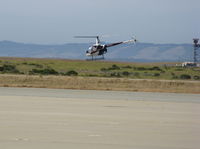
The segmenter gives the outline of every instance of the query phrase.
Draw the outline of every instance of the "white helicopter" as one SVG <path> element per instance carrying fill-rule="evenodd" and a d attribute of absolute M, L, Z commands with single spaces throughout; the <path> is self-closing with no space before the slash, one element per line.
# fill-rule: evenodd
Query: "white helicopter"
<path fill-rule="evenodd" d="M 89 50 L 86 51 L 86 56 L 92 57 L 91 61 L 92 60 L 98 60 L 96 58 L 97 56 L 101 56 L 103 57 L 99 59 L 104 59 L 104 54 L 108 53 L 107 52 L 107 48 L 110 47 L 115 46 L 121 44 L 131 43 L 135 43 L 138 41 L 134 38 L 130 40 L 118 42 L 109 44 L 101 44 L 100 41 L 99 36 L 75 36 L 75 38 L 96 38 L 96 43 L 90 47 L 89 46 Z M 95 56 L 95 59 L 94 58 Z"/>

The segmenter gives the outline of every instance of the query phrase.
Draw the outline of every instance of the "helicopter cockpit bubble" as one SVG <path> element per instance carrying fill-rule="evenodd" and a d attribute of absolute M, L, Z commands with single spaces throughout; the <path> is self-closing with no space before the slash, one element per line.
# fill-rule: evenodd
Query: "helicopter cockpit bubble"
<path fill-rule="evenodd" d="M 93 48 L 94 47 L 89 47 L 90 52 Z"/>

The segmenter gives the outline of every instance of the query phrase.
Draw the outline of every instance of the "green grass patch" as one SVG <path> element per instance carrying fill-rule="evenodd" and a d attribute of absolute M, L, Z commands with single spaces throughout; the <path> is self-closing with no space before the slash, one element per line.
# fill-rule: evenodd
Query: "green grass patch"
<path fill-rule="evenodd" d="M 161 63 L 131 63 L 119 62 L 97 61 L 71 60 L 55 59 L 47 59 L 25 58 L 0 58 L 0 74 L 15 74 L 38 75 L 61 75 L 72 76 L 95 77 L 106 77 L 121 78 L 144 79 L 154 79 L 177 80 L 200 80 L 200 68 L 185 68 L 173 66 L 168 66 Z"/>

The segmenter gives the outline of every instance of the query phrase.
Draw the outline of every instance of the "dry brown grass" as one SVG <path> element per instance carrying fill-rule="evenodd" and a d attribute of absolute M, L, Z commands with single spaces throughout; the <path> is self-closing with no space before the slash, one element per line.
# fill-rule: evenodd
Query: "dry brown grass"
<path fill-rule="evenodd" d="M 98 90 L 102 90 L 129 91 L 152 92 L 161 92 L 182 93 L 200 93 L 200 81 L 189 81 L 155 80 L 134 79 L 114 78 L 108 78 L 86 77 L 79 77 L 57 76 L 41 76 L 19 75 L 0 75 L 0 86 L 5 87 L 25 87 L 42 88 L 46 88 L 69 89 L 77 89 Z"/>

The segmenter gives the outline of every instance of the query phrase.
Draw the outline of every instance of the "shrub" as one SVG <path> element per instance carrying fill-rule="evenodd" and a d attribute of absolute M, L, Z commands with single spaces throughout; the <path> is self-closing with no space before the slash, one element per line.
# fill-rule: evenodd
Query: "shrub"
<path fill-rule="evenodd" d="M 3 71 L 5 69 L 2 67 L 0 67 L 0 71 Z"/>
<path fill-rule="evenodd" d="M 178 79 L 178 76 L 174 75 L 173 77 L 172 75 L 172 79 Z"/>
<path fill-rule="evenodd" d="M 125 66 L 123 68 L 131 69 L 132 67 L 129 65 Z"/>
<path fill-rule="evenodd" d="M 51 68 L 48 68 L 40 70 L 38 69 L 33 69 L 28 73 L 32 74 L 36 74 L 49 75 L 54 75 L 58 74 L 58 72 Z"/>
<path fill-rule="evenodd" d="M 175 73 L 171 72 L 172 78 L 173 79 L 178 79 L 178 75 L 177 77 Z"/>
<path fill-rule="evenodd" d="M 129 72 L 125 71 L 121 73 L 123 74 L 121 75 L 128 76 L 131 74 Z"/>
<path fill-rule="evenodd" d="M 194 76 L 193 79 L 196 80 L 200 80 L 200 76 Z"/>
<path fill-rule="evenodd" d="M 4 64 L 3 67 L 3 71 L 12 71 L 16 69 L 17 68 L 13 65 Z"/>
<path fill-rule="evenodd" d="M 161 73 L 165 73 L 165 71 L 163 70 L 161 70 Z"/>
<path fill-rule="evenodd" d="M 0 71 L 2 71 L 4 73 L 20 73 L 19 70 L 16 69 L 16 66 L 7 64 L 4 64 L 4 65 L 0 67 Z"/>
<path fill-rule="evenodd" d="M 171 75 L 174 76 L 175 76 L 175 73 L 171 72 Z"/>
<path fill-rule="evenodd" d="M 93 74 L 90 74 L 86 76 L 90 77 L 97 77 L 99 75 Z"/>
<path fill-rule="evenodd" d="M 120 73 L 114 72 L 115 73 L 111 73 L 110 76 L 113 77 L 121 77 Z"/>
<path fill-rule="evenodd" d="M 107 69 L 111 70 L 119 70 L 120 68 L 120 67 L 114 64 L 115 65 L 111 65 L 113 66 Z"/>
<path fill-rule="evenodd" d="M 180 79 L 191 79 L 191 76 L 187 74 L 182 74 L 181 76 L 180 74 Z"/>
<path fill-rule="evenodd" d="M 148 69 L 151 70 L 162 71 L 162 69 L 157 66 L 155 66 L 151 68 Z"/>
<path fill-rule="evenodd" d="M 100 70 L 104 72 L 107 71 L 109 71 L 105 68 L 101 68 Z"/>
<path fill-rule="evenodd" d="M 73 70 L 69 71 L 66 73 L 66 75 L 71 76 L 77 76 L 78 74 L 79 73 Z"/>
<path fill-rule="evenodd" d="M 53 69 L 49 68 L 47 68 L 43 70 L 43 73 L 46 74 L 58 74 L 58 72 Z"/>
<path fill-rule="evenodd" d="M 43 68 L 43 65 L 34 63 L 28 63 L 27 65 L 35 66 L 39 68 Z"/>
<path fill-rule="evenodd" d="M 156 77 L 160 76 L 160 73 L 155 73 L 154 76 Z"/>

